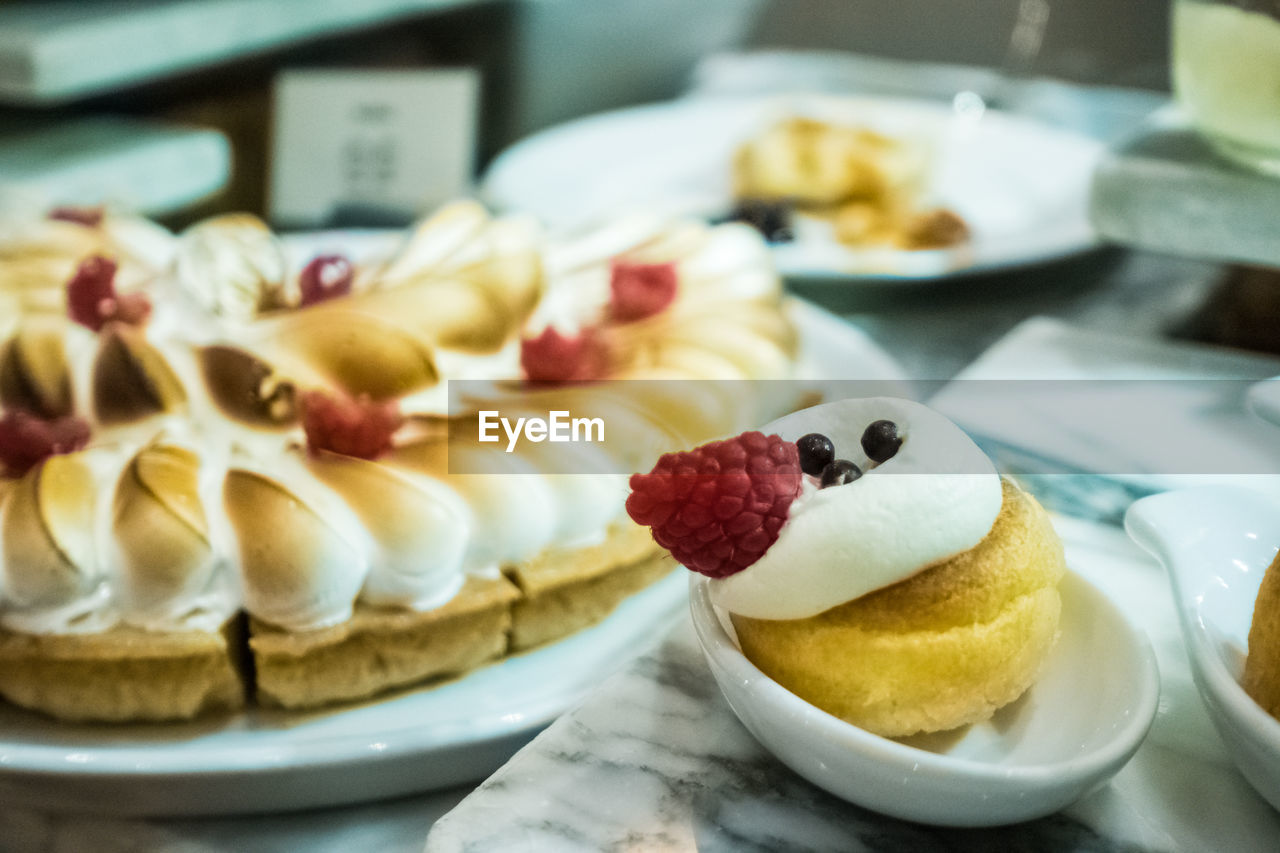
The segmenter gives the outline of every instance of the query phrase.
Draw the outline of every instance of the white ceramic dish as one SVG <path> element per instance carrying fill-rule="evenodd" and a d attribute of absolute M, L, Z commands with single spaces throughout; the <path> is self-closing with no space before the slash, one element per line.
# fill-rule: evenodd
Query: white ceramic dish
<path fill-rule="evenodd" d="M 1088 220 L 1088 186 L 1102 145 L 1090 139 L 990 110 L 980 114 L 958 112 L 945 103 L 884 98 L 797 95 L 741 98 L 689 98 L 586 117 L 533 135 L 503 152 L 490 167 L 482 183 L 483 197 L 499 207 L 532 211 L 554 227 L 573 228 L 609 212 L 640 207 L 711 217 L 724 215 L 732 205 L 730 182 L 731 154 L 740 143 L 780 117 L 802 114 L 927 141 L 934 148 L 929 200 L 954 208 L 969 222 L 974 238 L 968 245 L 950 250 L 914 251 L 852 249 L 835 241 L 830 228 L 813 219 L 797 222 L 797 240 L 775 246 L 775 259 L 783 275 L 846 284 L 859 281 L 907 285 L 1046 262 L 1089 250 L 1098 244 Z"/>
<path fill-rule="evenodd" d="M 1211 718 L 1237 768 L 1263 797 L 1280 810 L 1280 722 L 1270 716 L 1246 694 L 1240 684 L 1255 600 L 1264 573 L 1280 548 L 1280 506 L 1271 497 L 1249 489 L 1225 486 L 1164 493 L 1135 502 L 1126 516 L 1126 528 L 1133 539 L 1163 562 L 1171 581 L 1194 680 Z"/>
<path fill-rule="evenodd" d="M 62 724 L 0 703 L 0 802 L 49 810 L 158 815 L 268 812 L 364 801 L 454 785 L 486 777 L 540 729 L 577 702 L 607 676 L 663 636 L 685 606 L 685 581 L 677 573 L 628 600 L 600 625 L 551 645 L 476 671 L 459 680 L 355 706 L 304 714 L 258 710 L 181 725 L 103 726 Z M 898 381 L 903 377 L 896 363 L 858 330 L 810 304 L 794 299 L 788 309 L 803 332 L 801 360 L 808 376 Z M 383 231 L 316 233 L 291 237 L 288 246 L 303 260 L 317 252 L 342 251 L 358 259 L 393 248 L 395 237 Z"/>
<path fill-rule="evenodd" d="M 720 689 L 741 721 L 765 747 L 801 776 L 844 799 L 885 814 L 917 822 L 954 826 L 990 826 L 1019 822 L 1059 811 L 1120 770 L 1142 743 L 1156 711 L 1159 687 L 1155 658 L 1146 637 L 1134 629 L 1106 597 L 1072 571 L 1062 581 L 1063 609 L 1061 636 L 1039 681 L 1018 701 L 997 713 L 990 722 L 939 735 L 892 740 L 868 733 L 808 704 L 764 675 L 741 653 L 720 612 L 710 602 L 707 579 L 696 575 L 691 580 L 691 607 L 695 629 Z"/>
<path fill-rule="evenodd" d="M 150 815 L 267 812 L 376 799 L 412 791 L 445 787 L 486 776 L 540 729 L 592 689 L 603 676 L 646 648 L 646 637 L 662 635 L 683 606 L 683 578 L 677 572 L 627 601 L 604 623 L 552 645 L 480 669 L 459 680 L 353 706 L 308 713 L 292 713 L 253 708 L 243 713 L 184 724 L 111 726 L 62 724 L 0 704 L 0 802 L 51 810 Z"/>

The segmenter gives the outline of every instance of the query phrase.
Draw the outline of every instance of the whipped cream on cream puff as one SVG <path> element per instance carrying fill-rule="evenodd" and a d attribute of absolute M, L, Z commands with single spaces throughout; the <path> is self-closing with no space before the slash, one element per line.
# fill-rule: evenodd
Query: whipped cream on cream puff
<path fill-rule="evenodd" d="M 863 463 L 860 439 L 867 426 L 880 419 L 894 421 L 903 440 L 896 453 L 849 484 L 818 489 L 809 481 L 792 505 L 776 540 L 757 561 L 740 572 L 711 582 L 712 601 L 735 614 L 766 619 L 795 619 L 809 617 L 906 578 L 977 545 L 991 529 L 1002 503 L 1001 481 L 990 461 L 970 438 L 951 421 L 924 405 L 896 398 L 871 398 L 837 401 L 790 414 L 762 428 L 791 442 L 811 432 L 830 437 L 837 456 Z"/>

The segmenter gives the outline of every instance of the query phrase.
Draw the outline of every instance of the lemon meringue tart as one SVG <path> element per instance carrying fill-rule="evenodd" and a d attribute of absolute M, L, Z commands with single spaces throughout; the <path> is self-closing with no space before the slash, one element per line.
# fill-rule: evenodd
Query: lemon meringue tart
<path fill-rule="evenodd" d="M 33 222 L 0 245 L 0 299 L 14 306 L 0 324 L 0 695 L 16 705 L 73 720 L 169 720 L 256 703 L 293 709 L 353 701 L 447 677 L 595 624 L 629 595 L 671 570 L 675 563 L 624 514 L 625 472 L 660 449 L 646 435 L 687 443 L 733 432 L 749 414 L 732 392 L 690 406 L 680 390 L 592 391 L 594 379 L 786 379 L 795 367 L 797 343 L 765 245 L 750 228 L 632 218 L 553 243 L 524 217 L 494 218 L 476 203 L 448 205 L 412 228 L 391 256 L 358 263 L 336 253 L 300 258 L 259 220 L 247 215 L 216 216 L 175 236 L 140 221 L 100 213 Z M 570 466 L 536 443 L 488 455 L 490 469 L 471 474 L 465 463 L 479 448 L 450 440 L 459 422 L 444 387 L 448 379 L 485 380 L 511 404 L 573 409 L 590 392 L 624 440 L 582 452 Z"/>

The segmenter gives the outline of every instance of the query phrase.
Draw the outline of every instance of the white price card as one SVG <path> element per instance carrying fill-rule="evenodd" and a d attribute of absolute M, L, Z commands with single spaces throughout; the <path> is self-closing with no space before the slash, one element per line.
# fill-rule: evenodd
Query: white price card
<path fill-rule="evenodd" d="M 364 211 L 381 220 L 408 216 L 469 191 L 474 163 L 476 114 L 479 86 L 478 74 L 472 69 L 433 69 L 425 70 L 299 70 L 282 72 L 276 80 L 269 205 L 272 222 L 289 227 L 315 227 L 345 218 L 343 211 Z"/>

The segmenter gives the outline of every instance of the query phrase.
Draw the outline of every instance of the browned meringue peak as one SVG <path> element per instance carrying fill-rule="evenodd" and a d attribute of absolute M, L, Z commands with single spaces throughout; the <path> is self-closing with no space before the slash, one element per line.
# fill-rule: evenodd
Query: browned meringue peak
<path fill-rule="evenodd" d="M 40 607 L 64 604 L 86 591 L 96 573 L 93 522 L 98 486 L 83 453 L 52 456 L 32 469 L 11 488 L 4 504 L 0 542 L 3 548 L 4 588 L 7 601 L 19 607 Z"/>
<path fill-rule="evenodd" d="M 704 248 L 707 244 L 714 229 L 701 222 L 688 220 L 674 222 L 646 236 L 643 240 L 628 248 L 617 256 L 623 260 L 635 263 L 664 263 L 690 257 Z"/>
<path fill-rule="evenodd" d="M 246 350 L 230 345 L 212 345 L 198 348 L 197 355 L 206 389 L 215 404 L 223 414 L 232 419 L 255 427 L 278 429 L 288 428 L 297 422 L 297 388 L 293 382 L 279 375 L 271 365 Z"/>
<path fill-rule="evenodd" d="M 440 378 L 430 342 L 409 322 L 393 320 L 394 313 L 388 315 L 371 313 L 344 300 L 334 300 L 313 307 L 286 313 L 255 331 L 261 336 L 263 353 L 289 373 L 302 376 L 310 373 L 354 396 L 364 394 L 376 400 L 395 398 L 438 384 Z M 417 314 L 428 314 L 429 310 L 417 305 Z"/>
<path fill-rule="evenodd" d="M 459 346 L 497 348 L 493 343 L 478 344 L 459 334 L 459 318 L 467 315 L 477 300 L 458 301 L 448 291 L 477 288 L 485 292 L 505 324 L 509 330 L 481 338 L 505 337 L 535 309 L 545 287 L 538 228 L 530 218 L 492 219 L 483 206 L 471 200 L 449 204 L 421 223 L 407 239 L 399 253 L 382 267 L 372 268 L 367 273 L 371 290 L 386 291 L 417 287 L 420 298 L 430 303 L 449 299 L 451 311 L 440 321 L 423 326 L 445 345 L 446 338 L 461 342 Z M 433 291 L 429 284 L 449 281 L 442 294 Z"/>
<path fill-rule="evenodd" d="M 776 310 L 749 303 L 730 303 L 712 317 L 698 314 L 676 314 L 661 319 L 647 335 L 641 330 L 620 329 L 620 335 L 633 336 L 627 351 L 631 353 L 630 367 L 633 371 L 662 366 L 673 368 L 683 374 L 715 379 L 785 379 L 790 375 L 795 343 L 794 333 L 786 323 L 772 323 L 778 319 Z M 754 317 L 759 317 L 759 327 L 753 326 Z"/>
<path fill-rule="evenodd" d="M 4 229 L 0 234 L 0 262 L 16 258 L 77 258 L 101 248 L 103 237 L 102 229 L 97 225 L 88 225 L 50 218 L 32 210 L 30 215 L 19 217 L 10 213 L 3 219 Z"/>
<path fill-rule="evenodd" d="M 798 331 L 777 305 L 764 302 L 725 300 L 721 302 L 677 303 L 676 308 L 642 320 L 613 326 L 609 330 L 612 354 L 620 377 L 637 378 L 650 375 L 655 366 L 668 365 L 684 377 L 730 378 L 723 362 L 734 364 L 741 378 L 785 378 L 789 373 L 789 363 L 797 355 L 799 343 Z M 720 357 L 711 361 L 688 353 L 691 348 L 709 351 Z"/>
<path fill-rule="evenodd" d="M 301 297 L 296 277 L 290 275 L 283 246 L 266 224 L 251 214 L 238 213 L 219 216 L 199 222 L 182 233 L 176 250 L 175 269 L 179 287 L 205 310 L 217 315 L 240 321 L 250 320 L 265 312 L 297 305 Z"/>
<path fill-rule="evenodd" d="M 475 522 L 476 534 L 469 539 L 463 567 L 470 571 L 488 571 L 534 555 L 549 544 L 556 530 L 558 509 L 554 493 L 542 473 L 521 454 L 507 454 L 491 446 L 479 445 L 465 432 L 446 441 L 438 437 L 416 440 L 396 448 L 382 459 L 386 464 L 440 479 L 445 477 L 452 457 L 457 470 L 447 474 L 446 484 L 462 498 Z"/>
<path fill-rule="evenodd" d="M 402 245 L 394 257 L 380 267 L 369 269 L 366 274 L 374 281 L 377 288 L 395 288 L 418 282 L 425 278 L 437 277 L 459 267 L 457 257 L 461 256 L 463 266 L 477 260 L 475 253 L 463 253 L 493 221 L 483 205 L 473 201 L 459 201 L 444 206 L 418 224 Z"/>
<path fill-rule="evenodd" d="M 198 489 L 200 460 L 194 451 L 175 445 L 156 442 L 141 449 L 125 467 L 116 486 L 112 515 L 112 531 L 120 558 L 122 590 L 130 606 L 145 611 L 160 607 L 186 593 L 195 593 L 206 586 L 214 564 L 207 516 Z"/>
<path fill-rule="evenodd" d="M 250 615 L 288 630 L 309 630 L 335 624 L 349 617 L 367 571 L 365 558 L 353 543 L 340 534 L 329 513 L 331 506 L 313 507 L 322 495 L 302 493 L 274 477 L 241 468 L 230 469 L 223 484 L 223 504 L 237 541 L 245 606 Z"/>
<path fill-rule="evenodd" d="M 322 303 L 295 313 L 297 320 L 285 320 L 284 324 L 305 324 L 323 317 L 325 323 L 342 323 L 346 317 L 355 312 L 378 319 L 387 324 L 405 331 L 437 348 L 475 354 L 487 354 L 499 351 L 519 330 L 519 322 L 505 304 L 490 291 L 462 279 L 425 279 L 393 289 L 375 290 L 346 299 Z"/>
<path fill-rule="evenodd" d="M 25 311 L 24 301 L 19 293 L 7 291 L 0 286 L 0 335 L 9 335 L 12 326 L 16 326 L 20 315 Z"/>
<path fill-rule="evenodd" d="M 317 478 L 338 493 L 357 514 L 376 540 L 397 543 L 421 536 L 419 513 L 422 504 L 438 504 L 434 498 L 377 462 L 321 450 L 305 455 L 305 465 Z"/>
<path fill-rule="evenodd" d="M 465 280 L 483 288 L 505 306 L 506 311 L 519 323 L 527 318 L 537 305 L 545 289 L 544 271 L 536 231 L 526 220 L 497 220 L 492 223 L 476 242 L 475 250 L 456 253 L 440 271 L 440 277 Z"/>
<path fill-rule="evenodd" d="M 167 230 L 141 217 L 106 211 L 96 225 L 88 225 L 49 218 L 41 213 L 19 219 L 8 217 L 0 224 L 0 291 L 8 289 L 24 290 L 29 307 L 60 309 L 65 285 L 83 259 L 92 255 L 108 256 L 120 264 L 116 283 L 125 292 L 147 285 L 168 266 L 172 249 L 172 237 Z"/>
<path fill-rule="evenodd" d="M 471 531 L 465 502 L 452 490 L 432 478 L 414 478 L 379 463 L 320 450 L 306 455 L 305 464 L 313 476 L 337 493 L 359 518 L 377 546 L 378 556 L 372 565 L 362 595 L 365 600 L 375 604 L 411 606 L 456 588 Z"/>
<path fill-rule="evenodd" d="M 445 478 L 449 476 L 449 450 L 450 438 L 444 434 L 434 433 L 414 437 L 408 441 L 397 445 L 380 459 L 381 462 L 410 471 L 438 478 Z M 450 430 L 455 429 L 451 423 Z"/>
<path fill-rule="evenodd" d="M 179 379 L 162 354 L 146 338 L 141 330 L 120 323 L 111 323 L 99 335 L 99 346 L 94 361 L 92 380 L 92 398 L 95 418 L 106 426 L 136 421 L 154 414 L 182 409 L 187 404 L 187 395 Z"/>
<path fill-rule="evenodd" d="M 95 254 L 114 254 L 104 244 L 103 234 L 98 227 L 90 227 L 68 222 L 34 218 L 17 222 L 0 222 L 0 231 L 8 232 L 0 241 L 0 290 L 22 291 L 25 299 L 39 299 L 41 291 L 47 291 L 49 297 L 58 296 L 82 259 Z"/>
<path fill-rule="evenodd" d="M 0 406 L 25 410 L 49 419 L 71 414 L 73 405 L 70 373 L 64 339 L 67 324 L 59 319 L 29 317 L 8 340 L 0 344 Z"/>
<path fill-rule="evenodd" d="M 799 354 L 800 340 L 798 329 L 786 313 L 777 307 L 755 303 L 739 303 L 724 306 L 716 311 L 716 316 L 721 318 L 724 323 L 737 325 L 775 344 L 793 360 Z"/>

